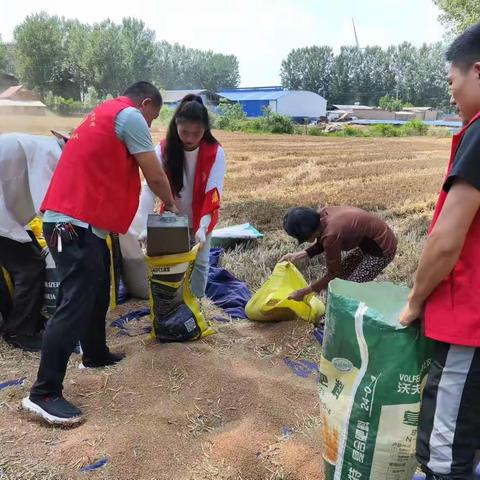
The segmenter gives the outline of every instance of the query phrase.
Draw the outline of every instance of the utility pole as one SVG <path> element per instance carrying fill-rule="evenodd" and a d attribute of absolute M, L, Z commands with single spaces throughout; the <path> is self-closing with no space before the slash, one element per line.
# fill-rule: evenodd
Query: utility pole
<path fill-rule="evenodd" d="M 360 49 L 360 46 L 357 34 L 355 24 L 353 16 L 352 18 L 352 22 L 354 34 L 357 48 Z"/>

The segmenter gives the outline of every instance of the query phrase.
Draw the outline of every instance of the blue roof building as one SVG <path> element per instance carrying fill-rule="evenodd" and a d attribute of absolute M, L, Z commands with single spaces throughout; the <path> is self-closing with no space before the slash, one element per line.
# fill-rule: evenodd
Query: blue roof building
<path fill-rule="evenodd" d="M 249 88 L 242 88 L 225 90 L 218 92 L 218 95 L 232 102 L 237 102 L 241 104 L 247 117 L 258 117 L 262 115 L 265 107 L 270 107 L 273 112 L 285 115 L 297 120 L 303 120 L 304 118 L 317 119 L 322 116 L 326 116 L 326 110 L 327 102 L 324 98 L 317 94 L 312 92 L 300 90 L 287 90 L 280 87 L 277 86 L 273 87 Z"/>

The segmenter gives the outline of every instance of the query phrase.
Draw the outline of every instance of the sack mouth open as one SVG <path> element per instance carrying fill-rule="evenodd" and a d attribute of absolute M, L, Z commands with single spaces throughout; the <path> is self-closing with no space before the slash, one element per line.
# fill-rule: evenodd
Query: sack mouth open
<path fill-rule="evenodd" d="M 329 295 L 333 295 L 342 296 L 354 302 L 366 304 L 370 310 L 376 312 L 376 315 L 370 314 L 369 316 L 380 324 L 379 326 L 393 327 L 396 329 L 402 329 L 407 328 L 400 325 L 399 320 L 400 314 L 405 305 L 407 304 L 409 291 L 408 287 L 396 285 L 390 282 L 379 282 L 375 281 L 362 283 L 351 282 L 337 278 L 329 283 Z"/>

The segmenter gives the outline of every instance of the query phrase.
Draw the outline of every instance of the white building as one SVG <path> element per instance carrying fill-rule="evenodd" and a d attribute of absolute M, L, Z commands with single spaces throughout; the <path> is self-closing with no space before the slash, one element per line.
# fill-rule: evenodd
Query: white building
<path fill-rule="evenodd" d="M 320 117 L 326 116 L 326 111 L 327 101 L 321 96 L 314 92 L 299 90 L 286 90 L 281 87 L 264 87 L 262 88 L 243 88 L 220 91 L 218 95 L 232 102 L 236 102 L 241 104 L 248 118 L 257 117 L 262 115 L 265 107 L 270 107 L 272 111 L 292 118 L 298 121 L 302 121 L 306 118 L 317 120 Z"/>

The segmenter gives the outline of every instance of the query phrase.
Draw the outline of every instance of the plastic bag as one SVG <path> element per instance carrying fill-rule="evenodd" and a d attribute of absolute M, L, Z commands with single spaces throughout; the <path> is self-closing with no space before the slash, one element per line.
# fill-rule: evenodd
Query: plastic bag
<path fill-rule="evenodd" d="M 212 233 L 212 239 L 230 239 L 234 238 L 239 239 L 254 239 L 263 238 L 264 235 L 248 223 L 244 223 L 246 224 L 235 225 L 218 229 L 214 229 Z"/>
<path fill-rule="evenodd" d="M 13 295 L 13 282 L 11 277 L 9 273 L 5 268 L 1 267 L 0 268 L 0 274 L 8 292 L 11 298 Z"/>
<path fill-rule="evenodd" d="M 155 257 L 146 257 L 148 269 L 150 296 L 150 313 L 152 324 L 152 336 L 161 342 L 195 340 L 216 332 L 209 326 L 201 310 L 199 301 L 190 291 L 190 280 L 194 262 L 198 251 L 198 245 L 189 252 Z"/>
<path fill-rule="evenodd" d="M 252 245 L 264 236 L 264 235 L 248 223 L 239 225 L 235 225 L 223 228 L 213 230 L 212 235 L 211 244 L 213 247 L 234 248 L 237 246 L 250 246 Z"/>
<path fill-rule="evenodd" d="M 321 358 L 319 390 L 322 407 L 323 441 L 323 452 L 326 480 L 348 480 L 352 478 L 366 480 L 411 480 L 416 468 L 415 449 L 421 394 L 431 361 L 431 342 L 421 335 L 417 326 L 402 327 L 398 320 L 401 310 L 407 301 L 408 289 L 388 283 L 371 282 L 360 284 L 337 279 L 329 283 L 325 332 Z"/>
<path fill-rule="evenodd" d="M 42 250 L 46 248 L 47 246 L 46 241 L 43 235 L 43 222 L 41 218 L 39 217 L 35 217 L 30 223 L 29 221 L 28 227 L 33 233 L 34 234 L 36 239 Z"/>
<path fill-rule="evenodd" d="M 122 274 L 121 257 L 121 253 L 118 235 L 111 233 L 107 236 L 106 241 L 110 256 L 110 297 L 109 310 L 112 311 L 118 306 L 118 297 L 120 281 Z"/>
<path fill-rule="evenodd" d="M 12 305 L 13 287 L 12 280 L 8 272 L 2 267 L 0 267 L 0 332 L 3 328 L 7 317 L 11 309 Z"/>
<path fill-rule="evenodd" d="M 277 264 L 271 275 L 258 291 L 254 295 L 246 306 L 246 312 L 248 319 L 256 321 L 271 321 L 292 320 L 298 317 L 303 320 L 312 323 L 321 315 L 325 312 L 325 307 L 321 300 L 313 293 L 306 296 L 302 302 L 293 301 L 288 299 L 289 295 L 298 290 L 307 287 L 307 283 L 297 268 L 291 262 L 282 262 Z"/>
<path fill-rule="evenodd" d="M 122 257 L 122 277 L 128 292 L 132 296 L 136 298 L 145 299 L 149 299 L 148 272 L 144 253 L 137 238 L 129 231 L 127 234 L 119 236 L 120 245 Z"/>

